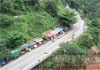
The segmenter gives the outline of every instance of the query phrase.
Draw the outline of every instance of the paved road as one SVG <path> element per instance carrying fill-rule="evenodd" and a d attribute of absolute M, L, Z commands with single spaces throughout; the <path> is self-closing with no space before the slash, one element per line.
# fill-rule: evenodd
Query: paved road
<path fill-rule="evenodd" d="M 73 25 L 73 29 L 70 31 L 65 35 L 61 36 L 61 38 L 59 39 L 55 39 L 55 42 L 50 41 L 47 43 L 35 49 L 30 52 L 25 54 L 17 59 L 11 62 L 0 69 L 1 70 L 29 70 L 30 69 L 41 62 L 42 61 L 44 60 L 52 54 L 52 52 L 53 52 L 59 48 L 60 48 L 59 44 L 65 42 L 69 41 L 68 40 L 68 37 L 71 36 L 72 36 L 73 32 L 75 34 L 75 38 L 78 38 L 76 37 L 81 36 L 79 35 L 83 33 L 83 31 L 84 21 L 81 19 L 79 15 L 78 15 L 75 17 L 79 19 L 78 20 L 77 23 Z M 47 54 L 45 54 L 46 51 Z"/>

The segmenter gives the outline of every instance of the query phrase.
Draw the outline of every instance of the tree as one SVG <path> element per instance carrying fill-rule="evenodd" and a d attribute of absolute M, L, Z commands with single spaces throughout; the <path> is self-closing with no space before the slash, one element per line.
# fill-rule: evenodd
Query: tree
<path fill-rule="evenodd" d="M 67 11 L 65 12 L 67 13 L 62 14 L 64 15 L 59 16 L 59 21 L 64 25 L 70 25 L 76 23 L 77 19 L 74 17 L 76 16 L 73 12 Z"/>
<path fill-rule="evenodd" d="M 13 8 L 13 6 L 11 2 L 12 1 L 1 0 L 0 3 L 0 12 L 6 13 L 11 12 L 11 8 Z"/>
<path fill-rule="evenodd" d="M 57 8 L 56 1 L 47 1 L 45 4 L 45 9 L 49 14 L 53 16 L 57 16 L 57 11 L 58 9 Z"/>
<path fill-rule="evenodd" d="M 75 67 L 81 67 L 84 61 L 86 53 L 84 50 L 79 47 L 78 46 L 76 43 L 69 43 L 67 44 L 63 43 L 62 45 L 61 43 L 61 47 L 58 51 L 57 49 L 57 53 L 56 51 L 52 56 L 54 58 L 49 58 L 53 60 L 47 61 L 47 64 L 46 62 L 44 68 L 47 69 L 51 69 L 51 68 L 55 70 L 56 69 L 52 67 L 56 67 L 58 62 L 58 69 L 60 65 L 60 68 L 64 66 L 63 65 L 68 66 L 64 63 L 68 63 L 69 66 L 70 64 L 70 69 L 73 69 L 73 65 Z M 59 64 L 60 62 L 61 64 L 61 65 Z M 53 61 L 53 62 L 52 63 L 52 61 Z M 56 65 L 55 66 L 55 64 L 56 64 Z M 76 66 L 76 64 L 77 64 L 77 65 Z"/>
<path fill-rule="evenodd" d="M 27 33 L 28 33 L 28 24 L 27 23 L 23 23 L 22 26 L 23 33 L 24 35 L 24 39 L 26 43 L 29 37 Z"/>
<path fill-rule="evenodd" d="M 78 9 L 79 7 L 80 1 L 82 0 L 66 0 L 66 1 L 69 5 L 71 8 Z"/>
<path fill-rule="evenodd" d="M 61 47 L 61 51 L 62 49 L 65 53 L 66 52 L 67 55 L 82 55 L 86 53 L 75 43 L 69 43 L 67 44 L 62 44 Z"/>
<path fill-rule="evenodd" d="M 71 7 L 77 10 L 82 14 L 83 13 L 85 17 L 90 18 L 88 19 L 93 19 L 97 17 L 99 17 L 100 18 L 99 12 L 100 14 L 100 7 L 99 9 L 100 5 L 100 2 L 96 1 L 98 0 L 66 0 L 66 1 L 69 5 Z M 97 10 L 97 8 L 98 8 L 98 9 Z"/>
<path fill-rule="evenodd" d="M 39 4 L 39 0 L 25 0 L 27 1 L 23 0 L 25 4 L 26 3 L 29 5 L 34 5 Z"/>
<path fill-rule="evenodd" d="M 6 15 L 0 14 L 0 27 L 8 27 L 14 23 L 14 18 L 10 16 Z"/>
<path fill-rule="evenodd" d="M 18 15 L 19 14 L 20 15 L 24 13 L 24 11 L 30 10 L 28 11 L 32 10 L 36 9 L 35 10 L 39 8 L 39 0 L 1 0 L 0 3 L 0 12 L 3 13 L 9 13 L 13 15 Z"/>
<path fill-rule="evenodd" d="M 87 48 L 91 48 L 94 44 L 92 35 L 88 33 L 83 34 L 81 37 L 80 37 L 78 41 L 80 46 L 87 47 Z"/>
<path fill-rule="evenodd" d="M 7 42 L 6 46 L 11 49 L 15 48 L 20 45 L 24 43 L 25 42 L 24 38 L 23 33 L 16 31 L 12 32 L 11 32 L 7 41 Z"/>
<path fill-rule="evenodd" d="M 85 52 L 87 51 L 85 51 L 79 47 L 78 46 L 80 45 L 70 44 L 68 45 L 66 45 L 66 54 L 70 57 L 66 57 L 71 60 L 67 61 L 69 60 L 66 61 L 69 62 L 70 66 L 71 66 L 70 69 L 73 69 L 73 65 L 75 67 L 82 67 L 82 65 L 84 62 L 85 57 L 87 53 Z M 76 66 L 76 64 L 77 64 L 77 65 Z"/>
<path fill-rule="evenodd" d="M 23 0 L 22 4 L 23 3 L 22 7 L 24 4 L 24 8 L 25 6 L 29 7 L 27 6 L 33 6 L 31 7 L 35 9 L 33 10 L 37 10 L 39 7 L 39 0 Z"/>
<path fill-rule="evenodd" d="M 88 24 L 89 28 L 88 32 L 93 36 L 93 40 L 96 45 L 99 43 L 100 43 L 100 19 L 94 19 Z"/>
<path fill-rule="evenodd" d="M 7 58 L 9 54 L 9 50 L 10 51 L 5 45 L 5 40 L 1 38 L 0 39 L 0 59 Z"/>

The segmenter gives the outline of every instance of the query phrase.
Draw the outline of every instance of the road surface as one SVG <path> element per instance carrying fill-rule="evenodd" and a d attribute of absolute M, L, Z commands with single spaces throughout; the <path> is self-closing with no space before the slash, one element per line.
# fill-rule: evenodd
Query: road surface
<path fill-rule="evenodd" d="M 59 48 L 60 48 L 59 44 L 65 42 L 69 41 L 68 40 L 68 38 L 70 35 L 71 37 L 74 32 L 75 38 L 76 38 L 82 34 L 83 33 L 84 25 L 84 19 L 83 21 L 77 13 L 76 19 L 77 18 L 78 19 L 77 23 L 73 25 L 73 29 L 67 33 L 67 34 L 63 36 L 59 39 L 55 39 L 55 41 L 54 42 L 50 41 L 43 45 L 35 49 L 30 52 L 27 53 L 15 60 L 9 63 L 0 69 L 1 70 L 29 70 L 33 67 L 40 63 L 42 61 L 49 57 L 52 53 L 53 52 Z M 46 53 L 48 54 L 45 54 Z"/>

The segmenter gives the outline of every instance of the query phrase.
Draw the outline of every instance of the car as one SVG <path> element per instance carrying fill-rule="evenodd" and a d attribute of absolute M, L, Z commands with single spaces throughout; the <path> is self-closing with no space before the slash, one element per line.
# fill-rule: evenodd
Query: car
<path fill-rule="evenodd" d="M 0 61 L 0 66 L 2 66 L 6 64 L 6 62 L 4 61 Z"/>

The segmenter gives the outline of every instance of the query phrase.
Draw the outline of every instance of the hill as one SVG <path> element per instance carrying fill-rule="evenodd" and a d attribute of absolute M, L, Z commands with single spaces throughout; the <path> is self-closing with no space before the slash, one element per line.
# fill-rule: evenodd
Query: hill
<path fill-rule="evenodd" d="M 3 47 L 1 48 L 0 49 L 1 51 L 0 55 L 2 56 L 1 52 L 2 53 L 7 52 L 6 54 L 8 53 L 9 55 L 9 50 L 11 50 L 17 47 L 18 46 L 23 44 L 30 40 L 34 40 L 32 39 L 39 37 L 44 37 L 45 35 L 44 36 L 43 32 L 54 28 L 59 26 L 59 23 L 66 25 L 65 24 L 71 25 L 69 24 L 74 24 L 75 21 L 76 23 L 76 19 L 74 18 L 75 14 L 74 13 L 70 11 L 66 11 L 64 7 L 65 7 L 65 6 L 61 0 L 54 0 L 56 1 L 52 0 L 18 0 L 20 1 L 16 0 L 0 0 L 1 1 L 0 4 L 0 18 L 1 16 L 0 21 L 0 47 Z M 1 57 L 1 58 L 5 58 L 3 57 L 5 56 Z M 63 19 L 60 18 L 62 17 Z M 66 19 L 66 23 L 65 21 Z M 5 57 L 7 57 L 6 55 Z"/>

